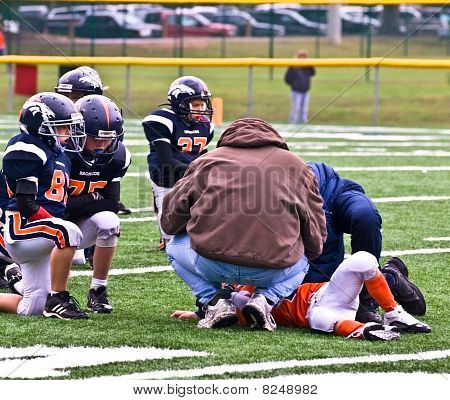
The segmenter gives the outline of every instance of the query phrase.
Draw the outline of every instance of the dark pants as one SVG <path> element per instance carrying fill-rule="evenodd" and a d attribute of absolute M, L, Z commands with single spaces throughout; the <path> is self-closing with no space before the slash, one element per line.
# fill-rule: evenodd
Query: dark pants
<path fill-rule="evenodd" d="M 331 276 L 343 260 L 344 256 L 344 248 L 343 233 L 351 234 L 351 250 L 352 254 L 361 251 L 366 251 L 372 254 L 379 260 L 381 252 L 382 244 L 381 228 L 382 220 L 373 202 L 362 192 L 355 190 L 350 190 L 342 193 L 335 198 L 331 210 L 326 210 L 327 226 L 327 231 L 328 235 L 323 250 L 322 255 L 318 258 L 310 261 L 310 269 L 303 282 L 322 282 L 329 281 Z"/>

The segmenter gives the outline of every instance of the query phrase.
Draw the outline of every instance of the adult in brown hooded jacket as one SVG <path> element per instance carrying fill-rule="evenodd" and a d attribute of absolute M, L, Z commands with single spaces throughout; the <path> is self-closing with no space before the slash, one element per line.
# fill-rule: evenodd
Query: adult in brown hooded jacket
<path fill-rule="evenodd" d="M 228 299 L 218 299 L 217 293 L 222 282 L 255 285 L 256 290 L 243 312 L 260 329 L 274 330 L 276 326 L 270 315 L 272 306 L 291 293 L 302 281 L 308 269 L 307 258 L 312 259 L 320 255 L 326 235 L 325 218 L 315 176 L 301 159 L 289 151 L 282 137 L 271 125 L 261 119 L 245 118 L 235 121 L 223 132 L 216 149 L 191 163 L 184 176 L 164 198 L 161 226 L 167 233 L 176 235 L 166 250 L 175 271 L 191 288 L 199 303 L 206 305 L 206 317 L 199 322 L 200 327 L 208 328 L 228 325 L 236 321 L 235 308 Z"/>

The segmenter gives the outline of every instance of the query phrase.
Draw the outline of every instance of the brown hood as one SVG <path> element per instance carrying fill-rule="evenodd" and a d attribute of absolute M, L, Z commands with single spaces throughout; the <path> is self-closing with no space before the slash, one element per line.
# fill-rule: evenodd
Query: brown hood
<path fill-rule="evenodd" d="M 235 121 L 228 126 L 222 134 L 217 144 L 217 147 L 221 147 L 225 146 L 243 148 L 254 148 L 268 146 L 272 146 L 287 150 L 288 150 L 288 147 L 281 135 L 268 123 L 262 119 L 254 118 L 242 118 Z"/>

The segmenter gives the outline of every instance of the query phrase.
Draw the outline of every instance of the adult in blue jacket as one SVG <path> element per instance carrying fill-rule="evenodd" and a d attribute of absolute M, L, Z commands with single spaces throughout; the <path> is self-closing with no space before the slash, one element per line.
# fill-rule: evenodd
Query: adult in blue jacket
<path fill-rule="evenodd" d="M 329 281 L 331 276 L 343 260 L 345 251 L 344 244 L 344 233 L 351 234 L 351 252 L 366 251 L 375 256 L 379 261 L 382 245 L 382 237 L 381 233 L 382 219 L 375 205 L 370 198 L 366 195 L 362 186 L 352 180 L 341 178 L 337 172 L 330 166 L 321 162 L 307 162 L 308 166 L 314 173 L 317 179 L 320 193 L 323 199 L 323 204 L 327 225 L 327 237 L 321 256 L 311 261 L 309 270 L 303 282 L 320 282 Z M 424 297 L 418 288 L 408 278 L 408 271 L 406 266 L 398 257 L 392 257 L 384 267 L 382 271 L 397 301 L 409 312 L 415 315 L 424 315 L 426 308 Z M 378 304 L 368 295 L 367 290 L 363 290 L 360 297 L 360 306 L 356 318 L 361 322 L 378 321 L 382 320 L 376 311 Z"/>

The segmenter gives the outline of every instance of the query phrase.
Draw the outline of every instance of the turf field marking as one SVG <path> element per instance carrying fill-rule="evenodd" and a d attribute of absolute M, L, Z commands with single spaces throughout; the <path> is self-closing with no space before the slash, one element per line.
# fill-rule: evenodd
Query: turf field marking
<path fill-rule="evenodd" d="M 413 133 L 418 134 L 441 134 L 450 135 L 450 129 L 416 128 L 391 127 L 355 126 L 327 125 L 307 125 L 302 127 L 302 131 L 319 132 L 327 131 L 325 130 L 336 132 L 359 132 L 369 134 L 392 133 L 405 133 L 409 134 Z M 274 124 L 277 130 L 282 130 L 287 127 L 291 127 L 294 125 L 284 124 Z"/>
<path fill-rule="evenodd" d="M 108 276 L 116 275 L 115 276 L 123 275 L 127 275 L 142 274 L 152 272 L 165 272 L 169 271 L 172 272 L 173 268 L 169 265 L 167 266 L 162 266 L 140 267 L 133 268 L 117 269 L 110 269 Z M 71 277 L 88 276 L 92 276 L 92 270 L 85 270 L 83 271 L 71 271 L 70 274 Z"/>
<path fill-rule="evenodd" d="M 434 151 L 428 150 L 419 150 L 408 152 L 385 152 L 381 151 L 373 152 L 366 152 L 365 149 L 361 149 L 361 151 L 335 152 L 301 152 L 302 157 L 327 157 L 325 156 L 334 157 L 450 157 L 450 152 L 446 151 L 438 150 Z"/>
<path fill-rule="evenodd" d="M 339 171 L 351 171 L 355 172 L 360 171 L 364 171 L 377 172 L 382 171 L 390 172 L 413 171 L 427 172 L 438 171 L 450 171 L 450 166 L 437 166 L 433 167 L 427 166 L 381 166 L 377 167 L 332 167 Z"/>
<path fill-rule="evenodd" d="M 142 208 L 130 208 L 131 212 L 135 213 L 142 212 L 147 212 L 154 211 L 153 208 L 154 207 L 144 207 Z"/>
<path fill-rule="evenodd" d="M 450 237 L 427 237 L 429 238 L 424 238 L 425 241 L 450 241 Z"/>
<path fill-rule="evenodd" d="M 268 371 L 304 367 L 312 367 L 336 365 L 350 365 L 366 363 L 380 363 L 406 361 L 420 361 L 441 359 L 450 357 L 450 350 L 438 350 L 432 351 L 415 353 L 362 356 L 337 358 L 312 359 L 308 360 L 294 360 L 256 363 L 227 365 L 221 365 L 183 370 L 165 370 L 131 374 L 119 376 L 106 376 L 93 379 L 109 379 L 113 378 L 126 379 L 159 379 L 180 378 L 197 377 L 209 375 L 222 375 L 228 373 L 244 373 L 262 371 Z"/>
<path fill-rule="evenodd" d="M 304 157 L 323 157 L 327 156 L 334 157 L 395 157 L 413 157 L 411 156 L 420 157 L 450 157 L 450 152 L 441 150 L 431 151 L 433 150 L 419 150 L 408 152 L 364 152 L 362 148 L 361 151 L 345 152 L 303 152 L 300 154 Z M 148 152 L 140 152 L 136 153 L 131 153 L 132 158 L 144 157 L 148 157 Z M 3 155 L 3 151 L 1 154 L 0 155 Z"/>
<path fill-rule="evenodd" d="M 372 142 L 346 141 L 347 142 L 339 141 L 319 141 L 311 142 L 313 141 L 306 142 L 298 138 L 294 138 L 286 143 L 291 147 L 311 148 L 322 147 L 328 148 L 329 147 L 372 147 L 376 143 Z M 420 142 L 389 142 L 377 141 L 376 145 L 381 148 L 386 147 L 446 147 L 450 146 L 450 142 L 430 142 L 426 143 Z M 129 147 L 142 146 L 148 146 L 148 141 L 145 139 L 125 139 L 124 142 L 125 146 Z M 212 149 L 216 147 L 217 141 L 209 142 L 208 148 Z M 0 139 L 0 143 L 5 144 L 9 141 Z"/>
<path fill-rule="evenodd" d="M 407 196 L 403 197 L 394 197 L 378 198 L 374 198 L 371 200 L 375 203 L 389 203 L 402 202 L 423 201 L 434 201 L 449 200 L 450 196 Z"/>
<path fill-rule="evenodd" d="M 391 135 L 371 135 L 349 132 L 345 133 L 315 132 L 295 132 L 279 131 L 280 135 L 287 139 L 296 138 L 334 139 L 338 139 L 358 141 L 376 141 L 374 142 L 383 141 L 401 141 L 399 142 L 420 141 L 429 142 L 437 140 L 442 140 L 442 137 L 436 136 L 431 136 Z"/>
<path fill-rule="evenodd" d="M 140 274 L 158 272 L 172 272 L 173 268 L 169 265 L 165 266 L 153 266 L 130 268 L 114 268 L 109 271 L 109 276 L 128 275 Z M 401 250 L 386 250 L 381 252 L 381 257 L 392 256 L 412 255 L 429 254 L 435 254 L 450 253 L 450 248 L 436 248 L 432 249 L 423 249 Z M 71 277 L 88 276 L 92 275 L 92 270 L 85 270 L 81 271 L 77 270 L 70 273 Z M 350 254 L 346 254 L 346 258 L 350 256 Z"/>
<path fill-rule="evenodd" d="M 435 254 L 450 253 L 450 248 L 430 248 L 428 249 L 423 249 L 401 250 L 386 250 L 381 252 L 381 257 L 388 256 L 395 256 L 412 255 L 431 254 Z M 348 256 L 350 255 L 345 255 Z"/>
<path fill-rule="evenodd" d="M 121 218 L 120 221 L 122 223 L 139 222 L 156 221 L 157 219 L 157 217 L 155 215 L 154 217 L 150 217 L 132 218 Z"/>
<path fill-rule="evenodd" d="M 0 378 L 38 378 L 68 376 L 71 368 L 79 367 L 94 366 L 116 362 L 132 362 L 144 360 L 165 359 L 170 359 L 180 357 L 204 357 L 210 354 L 203 352 L 182 349 L 178 350 L 164 349 L 153 347 L 128 347 L 128 346 L 108 348 L 94 347 L 49 347 L 41 345 L 20 348 L 10 347 L 0 347 Z M 28 356 L 31 359 L 23 359 Z"/>
<path fill-rule="evenodd" d="M 383 171 L 389 172 L 406 171 L 418 171 L 422 172 L 445 171 L 450 171 L 450 166 L 374 166 L 372 167 L 332 167 L 338 171 L 353 171 L 351 172 L 366 171 L 376 172 Z M 149 172 L 128 172 L 123 178 L 145 178 L 149 179 Z"/>

